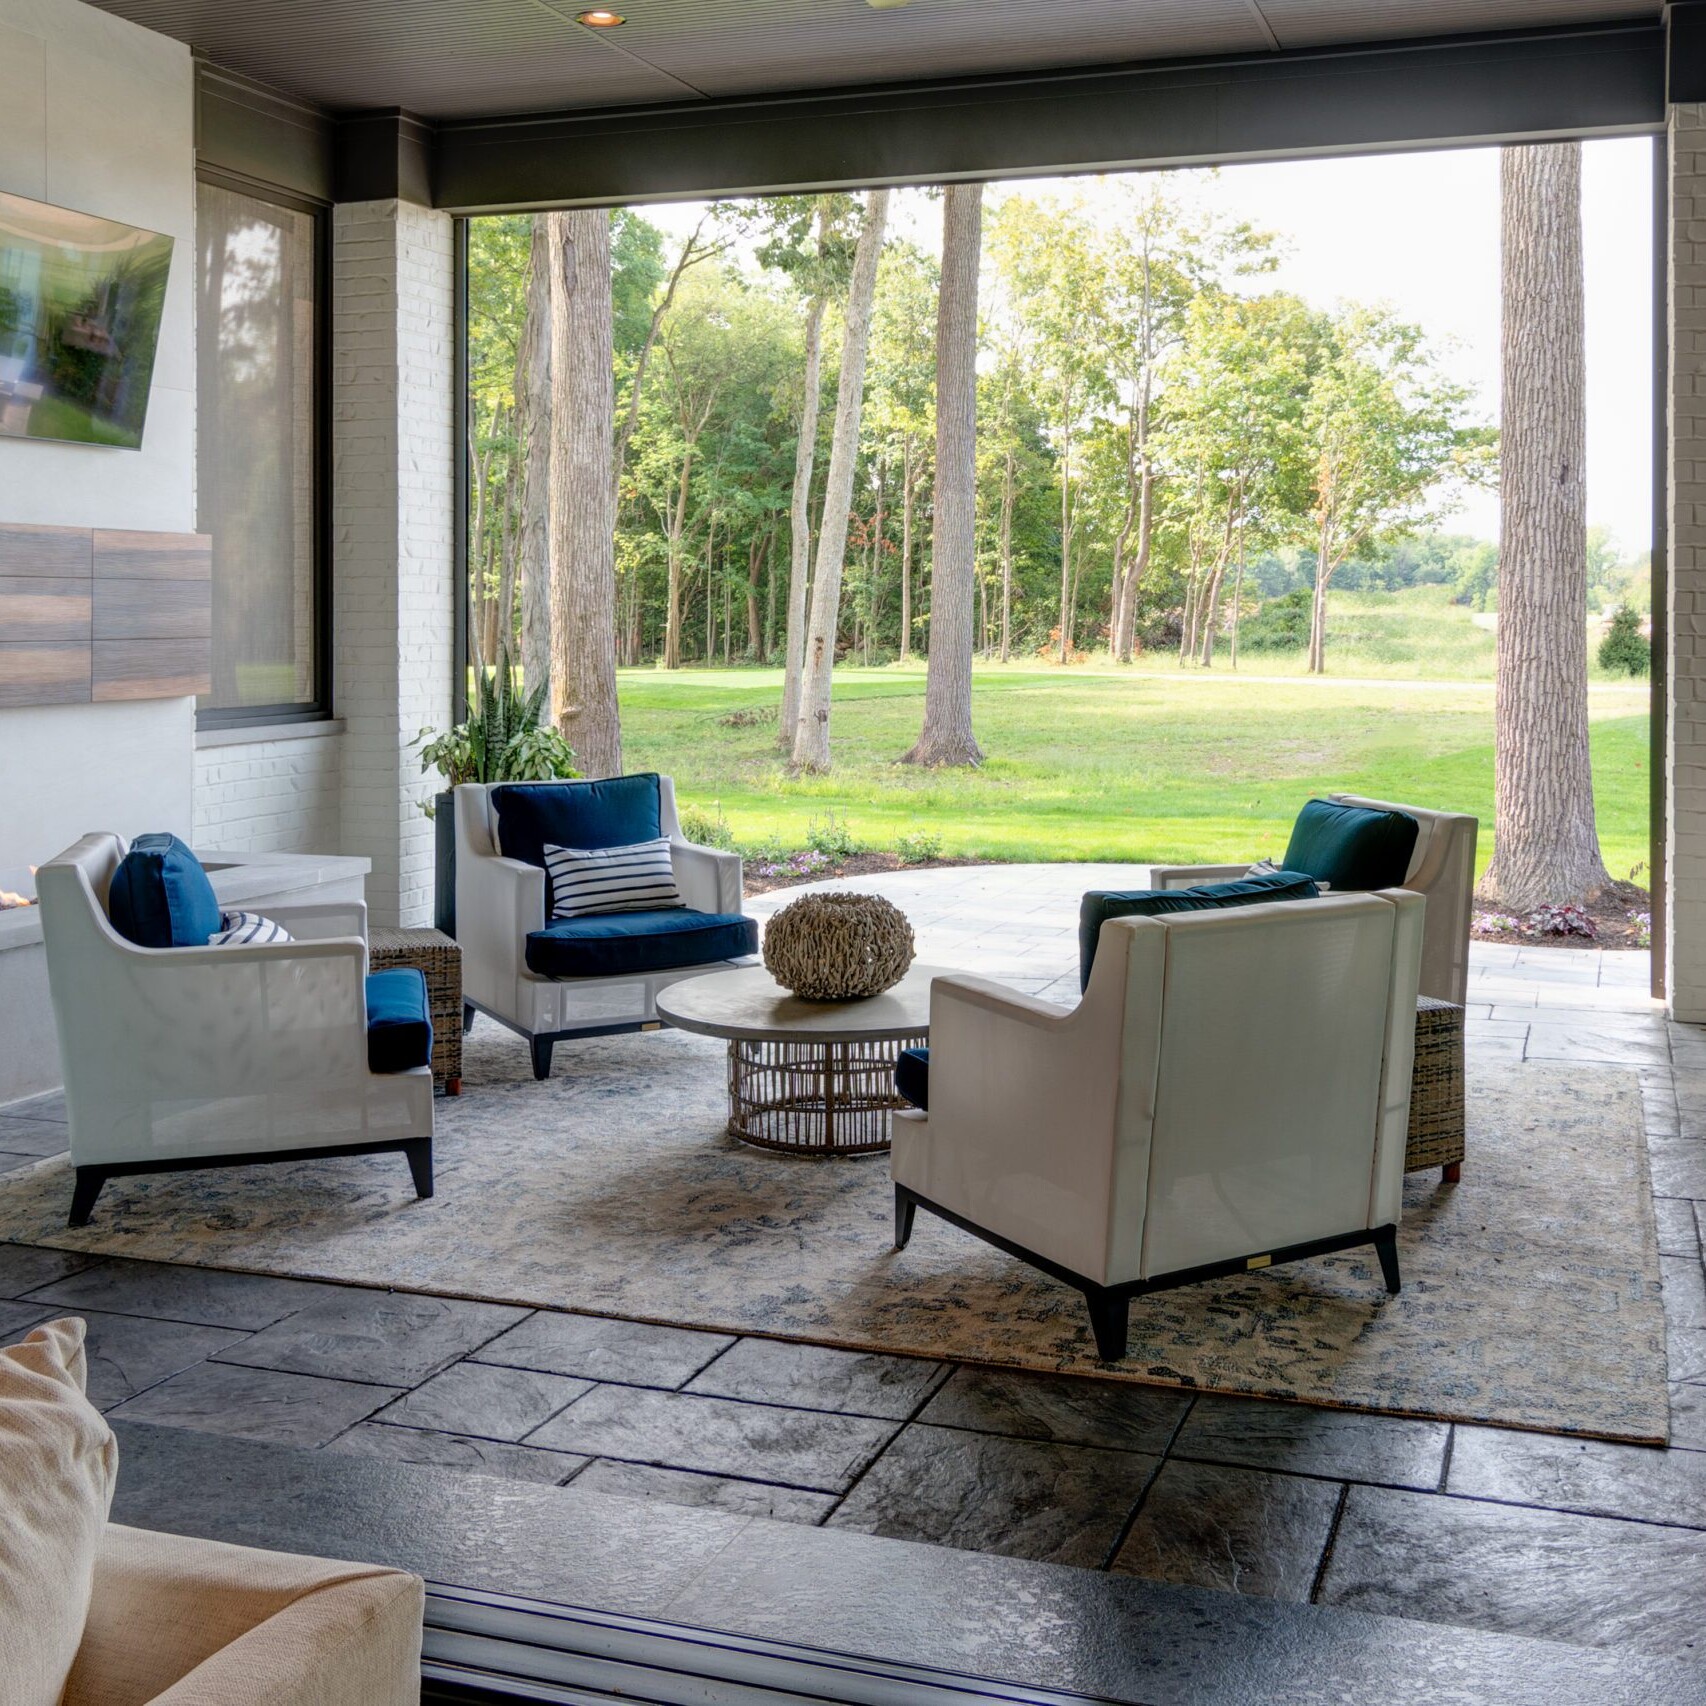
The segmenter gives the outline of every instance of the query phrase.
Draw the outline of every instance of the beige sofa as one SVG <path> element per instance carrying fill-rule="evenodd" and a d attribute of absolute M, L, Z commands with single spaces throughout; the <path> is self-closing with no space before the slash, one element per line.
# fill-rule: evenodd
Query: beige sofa
<path fill-rule="evenodd" d="M 109 1524 L 96 1566 L 89 1612 L 62 1706 L 349 1706 L 414 1706 L 419 1700 L 424 1588 L 420 1578 L 394 1570 L 297 1556 L 132 1529 Z"/>

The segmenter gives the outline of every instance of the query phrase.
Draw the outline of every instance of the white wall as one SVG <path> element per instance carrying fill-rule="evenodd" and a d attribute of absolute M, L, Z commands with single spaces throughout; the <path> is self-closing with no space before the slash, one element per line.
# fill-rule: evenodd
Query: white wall
<path fill-rule="evenodd" d="M 0 0 L 0 54 L 5 97 L 0 102 L 0 189 L 170 234 L 176 239 L 142 450 L 0 439 L 0 521 L 187 532 L 194 528 L 195 361 L 193 315 L 194 225 L 193 74 L 188 48 L 72 0 Z M 57 852 L 89 828 L 111 828 L 127 834 L 164 827 L 189 835 L 192 825 L 193 701 L 179 700 L 0 710 L 0 878 Z"/>
<path fill-rule="evenodd" d="M 340 848 L 342 723 L 326 722 L 291 726 L 287 733 L 257 739 L 252 731 L 214 731 L 202 734 L 196 755 L 194 798 L 194 846 L 199 850 L 257 853 L 335 852 Z"/>

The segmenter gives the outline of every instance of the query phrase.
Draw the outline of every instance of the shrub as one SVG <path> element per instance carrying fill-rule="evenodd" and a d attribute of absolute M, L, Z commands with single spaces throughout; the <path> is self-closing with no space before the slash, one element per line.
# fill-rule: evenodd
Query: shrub
<path fill-rule="evenodd" d="M 1642 911 L 1631 911 L 1628 915 L 1631 926 L 1632 939 L 1636 948 L 1651 948 L 1651 913 Z"/>
<path fill-rule="evenodd" d="M 1239 625 L 1239 648 L 1257 651 L 1284 651 L 1304 648 L 1309 644 L 1314 592 L 1306 586 L 1265 602 L 1255 613 Z"/>
<path fill-rule="evenodd" d="M 904 864 L 919 864 L 940 858 L 943 846 L 941 837 L 933 832 L 922 830 L 902 833 L 897 839 L 897 852 Z"/>
<path fill-rule="evenodd" d="M 1545 906 L 1528 913 L 1521 922 L 1521 934 L 1531 938 L 1553 938 L 1576 937 L 1591 940 L 1597 939 L 1597 931 L 1591 916 L 1580 906 L 1566 905 L 1562 906 Z"/>
<path fill-rule="evenodd" d="M 689 842 L 726 851 L 735 851 L 735 838 L 717 801 L 711 813 L 694 806 L 683 807 L 678 814 L 682 833 Z"/>
<path fill-rule="evenodd" d="M 864 851 L 864 844 L 857 839 L 845 818 L 838 818 L 832 808 L 822 819 L 813 817 L 809 822 L 805 837 L 808 848 L 832 860 L 846 860 Z"/>
<path fill-rule="evenodd" d="M 1611 673 L 1642 677 L 1650 673 L 1651 666 L 1651 642 L 1641 631 L 1640 615 L 1626 604 L 1615 610 L 1598 650 L 1598 660 L 1601 667 Z"/>

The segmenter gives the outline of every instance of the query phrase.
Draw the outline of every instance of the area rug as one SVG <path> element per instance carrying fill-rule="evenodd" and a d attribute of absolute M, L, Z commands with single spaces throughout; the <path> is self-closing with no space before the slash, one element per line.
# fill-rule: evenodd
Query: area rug
<path fill-rule="evenodd" d="M 723 1045 L 672 1030 L 558 1046 L 556 1075 L 536 1084 L 522 1043 L 484 1022 L 468 1041 L 462 1098 L 438 1102 L 437 1196 L 415 1201 L 400 1157 L 375 1157 L 115 1180 L 86 1230 L 65 1229 L 70 1176 L 63 1158 L 0 1180 L 0 1239 L 121 1256 L 414 1290 L 863 1349 L 1625 1440 L 1663 1442 L 1668 1430 L 1664 1321 L 1637 1080 L 1630 1072 L 1505 1063 L 1471 1077 L 1468 1156 L 1460 1186 L 1442 1186 L 1437 1170 L 1409 1178 L 1400 1244 L 1404 1291 L 1388 1298 L 1371 1251 L 1351 1252 L 1161 1294 L 1132 1304 L 1130 1357 L 1116 1368 L 1097 1362 L 1079 1294 L 924 1213 L 907 1251 L 892 1250 L 892 1198 L 886 1158 L 811 1160 L 753 1150 L 727 1137 Z"/>

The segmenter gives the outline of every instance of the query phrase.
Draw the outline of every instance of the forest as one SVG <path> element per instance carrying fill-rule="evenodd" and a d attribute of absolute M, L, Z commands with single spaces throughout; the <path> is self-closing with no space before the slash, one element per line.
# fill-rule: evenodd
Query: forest
<path fill-rule="evenodd" d="M 983 210 L 976 279 L 973 649 L 994 660 L 1164 654 L 1204 667 L 1236 662 L 1242 624 L 1267 599 L 1308 587 L 1311 668 L 1325 669 L 1325 609 L 1332 587 L 1444 579 L 1409 542 L 1431 532 L 1464 484 L 1492 478 L 1496 441 L 1423 333 L 1378 304 L 1315 305 L 1265 286 L 1278 239 L 1209 212 L 1191 174 L 1098 181 L 1092 197 L 1007 188 Z M 615 429 L 615 654 L 618 665 L 786 662 L 790 578 L 819 544 L 839 410 L 831 407 L 846 361 L 849 289 L 872 198 L 828 194 L 711 204 L 686 235 L 672 237 L 634 208 L 608 214 Z M 936 191 L 911 191 L 911 226 L 883 233 L 870 303 L 835 638 L 836 659 L 872 666 L 927 653 L 934 591 L 937 320 L 941 262 L 927 232 Z M 471 656 L 486 662 L 524 645 L 529 445 L 549 407 L 545 344 L 553 215 L 475 220 L 470 251 Z M 1465 599 L 1486 607 L 1489 548 L 1456 541 Z"/>

